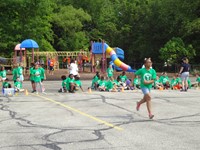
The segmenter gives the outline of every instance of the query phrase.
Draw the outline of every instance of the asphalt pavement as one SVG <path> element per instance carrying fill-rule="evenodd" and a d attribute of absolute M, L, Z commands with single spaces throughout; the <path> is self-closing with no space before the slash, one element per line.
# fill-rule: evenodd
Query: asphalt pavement
<path fill-rule="evenodd" d="M 87 87 L 91 85 L 91 81 L 85 80 L 83 82 L 84 92 L 79 91 L 76 93 L 59 93 L 57 92 L 61 85 L 61 81 L 45 81 L 46 94 L 31 94 L 31 89 L 30 82 L 24 81 L 24 87 L 28 92 L 19 93 L 11 97 L 4 97 L 1 93 L 0 98 L 0 150 L 147 150 L 200 150 L 200 90 L 192 89 L 187 92 L 183 92 L 171 90 L 152 90 L 152 101 L 153 113 L 155 116 L 153 120 L 148 119 L 146 104 L 141 106 L 140 111 L 136 111 L 136 102 L 142 98 L 142 92 L 138 90 L 119 92 L 100 92 L 96 91 L 88 92 Z"/>

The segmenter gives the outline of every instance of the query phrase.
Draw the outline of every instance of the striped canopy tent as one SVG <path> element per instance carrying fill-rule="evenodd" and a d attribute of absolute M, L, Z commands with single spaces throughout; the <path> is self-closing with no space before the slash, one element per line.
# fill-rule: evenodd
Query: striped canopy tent
<path fill-rule="evenodd" d="M 22 41 L 22 44 L 21 42 L 20 48 L 31 49 L 32 49 L 32 62 L 34 62 L 34 50 L 35 48 L 38 52 L 39 51 L 39 47 L 37 43 L 38 42 L 33 41 L 35 40 L 29 39 L 25 39 L 27 40 Z M 39 61 L 39 57 L 37 54 L 37 61 Z"/>

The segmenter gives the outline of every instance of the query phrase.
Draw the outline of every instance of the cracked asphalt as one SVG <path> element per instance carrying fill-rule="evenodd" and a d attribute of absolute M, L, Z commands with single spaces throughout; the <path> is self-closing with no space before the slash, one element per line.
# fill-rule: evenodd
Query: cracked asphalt
<path fill-rule="evenodd" d="M 104 150 L 143 150 L 147 149 L 154 150 L 200 150 L 200 90 L 191 89 L 187 92 L 171 91 L 173 90 L 160 91 L 152 90 L 152 100 L 153 112 L 155 116 L 154 120 L 149 120 L 147 114 L 146 106 L 142 105 L 140 111 L 135 111 L 136 101 L 141 99 L 142 95 L 141 91 L 129 91 L 113 93 L 111 92 L 100 92 L 92 91 L 92 93 L 87 93 L 87 88 L 91 82 L 86 80 L 83 83 L 85 92 L 78 92 L 74 94 L 57 92 L 61 85 L 60 81 L 45 81 L 46 93 L 37 95 L 30 93 L 31 89 L 30 82 L 24 82 L 24 87 L 29 90 L 29 95 L 21 93 L 12 97 L 4 97 L 0 94 L 0 150 Z"/>

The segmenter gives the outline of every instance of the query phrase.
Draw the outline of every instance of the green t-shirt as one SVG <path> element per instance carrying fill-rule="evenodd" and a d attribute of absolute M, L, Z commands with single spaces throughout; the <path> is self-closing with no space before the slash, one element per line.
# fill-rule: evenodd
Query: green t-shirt
<path fill-rule="evenodd" d="M 199 83 L 200 83 L 200 77 L 197 77 L 196 81 Z"/>
<path fill-rule="evenodd" d="M 12 71 L 13 79 L 12 77 L 13 81 L 16 81 L 17 77 L 17 68 L 14 68 Z"/>
<path fill-rule="evenodd" d="M 3 88 L 9 88 L 9 83 L 7 82 L 3 82 Z"/>
<path fill-rule="evenodd" d="M 133 82 L 134 85 L 139 85 L 139 79 L 137 78 L 135 78 Z"/>
<path fill-rule="evenodd" d="M 7 74 L 6 70 L 4 70 L 0 72 L 0 76 L 3 78 L 6 78 L 6 74 Z"/>
<path fill-rule="evenodd" d="M 30 70 L 30 80 L 33 81 L 34 81 L 35 76 L 34 75 L 34 67 L 31 67 Z"/>
<path fill-rule="evenodd" d="M 162 81 L 161 79 L 162 84 L 167 84 L 165 83 L 170 81 L 169 80 L 168 76 L 162 76 Z"/>
<path fill-rule="evenodd" d="M 19 66 L 17 69 L 17 72 L 18 76 L 22 75 L 23 73 L 23 68 Z"/>
<path fill-rule="evenodd" d="M 144 80 L 148 81 L 153 80 L 157 79 L 156 78 L 156 71 L 153 69 L 152 68 L 148 70 L 146 68 L 142 68 L 135 72 L 135 75 L 137 75 L 141 76 L 141 83 L 140 81 L 141 85 L 141 88 L 145 88 L 143 87 L 150 89 L 152 88 L 152 83 L 150 84 L 144 84 Z"/>
<path fill-rule="evenodd" d="M 106 86 L 106 81 L 104 80 L 100 80 L 99 85 L 100 86 Z"/>
<path fill-rule="evenodd" d="M 14 83 L 14 86 L 19 89 L 22 89 L 22 83 L 18 81 Z"/>
<path fill-rule="evenodd" d="M 120 86 L 120 82 L 116 80 L 114 80 L 114 82 L 116 86 Z"/>
<path fill-rule="evenodd" d="M 171 82 L 171 87 L 175 86 L 176 84 L 177 86 L 177 80 L 176 79 L 172 79 Z"/>
<path fill-rule="evenodd" d="M 113 85 L 112 81 L 107 81 L 106 84 L 106 90 L 108 90 L 108 91 L 112 89 L 113 89 Z"/>
<path fill-rule="evenodd" d="M 192 86 L 191 81 L 190 79 L 187 80 L 188 83 L 188 87 L 190 90 Z"/>
<path fill-rule="evenodd" d="M 82 82 L 79 80 L 75 80 L 74 83 L 79 87 L 83 86 L 82 85 Z"/>
<path fill-rule="evenodd" d="M 176 79 L 177 83 L 181 83 L 182 82 L 180 77 L 177 77 Z"/>
<path fill-rule="evenodd" d="M 38 67 L 38 69 L 34 69 L 33 71 L 34 77 L 34 82 L 41 82 L 41 71 Z"/>
<path fill-rule="evenodd" d="M 125 83 L 127 79 L 127 76 L 125 75 L 120 75 L 121 82 L 124 82 Z"/>
<path fill-rule="evenodd" d="M 108 68 L 107 71 L 107 73 L 108 77 L 112 77 L 113 75 L 113 69 L 112 68 Z"/>
<path fill-rule="evenodd" d="M 74 79 L 72 77 L 72 79 L 68 77 L 66 80 L 66 86 L 67 90 L 70 90 L 70 83 L 74 83 Z"/>
<path fill-rule="evenodd" d="M 96 74 L 92 80 L 92 87 L 94 87 L 94 83 L 98 82 L 99 79 L 97 75 Z"/>
<path fill-rule="evenodd" d="M 40 73 L 41 79 L 44 79 L 45 73 L 45 72 L 44 68 L 40 67 L 39 69 L 41 70 L 41 75 Z"/>
<path fill-rule="evenodd" d="M 66 87 L 66 79 L 62 81 L 62 87 Z"/>

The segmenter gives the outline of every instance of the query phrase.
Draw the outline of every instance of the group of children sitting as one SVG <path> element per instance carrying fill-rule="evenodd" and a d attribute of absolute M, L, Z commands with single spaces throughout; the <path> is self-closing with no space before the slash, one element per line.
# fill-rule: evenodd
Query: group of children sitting
<path fill-rule="evenodd" d="M 116 80 L 112 80 L 108 75 L 109 80 L 105 80 L 105 77 L 104 76 L 100 76 L 100 73 L 98 72 L 95 73 L 97 74 L 93 77 L 92 82 L 91 88 L 95 90 L 103 91 L 107 91 L 114 92 L 126 90 L 132 90 L 136 87 L 138 87 L 139 88 L 137 84 L 135 84 L 135 79 L 133 83 L 132 84 L 132 80 L 127 77 L 125 72 L 121 72 L 123 73 L 119 75 Z M 137 80 L 139 79 L 137 78 L 136 78 Z"/>
<path fill-rule="evenodd" d="M 24 89 L 22 89 L 22 83 L 24 79 L 23 78 L 23 69 L 20 63 L 19 65 L 15 65 L 13 71 L 12 70 L 13 76 L 14 85 L 13 87 L 15 91 L 15 92 L 24 91 Z M 1 66 L 0 69 L 1 70 L 0 73 L 0 80 L 2 84 L 2 92 L 3 90 L 3 89 L 12 88 L 12 86 L 7 77 L 7 71 L 6 71 L 4 66 Z"/>
<path fill-rule="evenodd" d="M 83 92 L 84 91 L 82 87 L 82 82 L 80 81 L 80 77 L 77 75 L 74 76 L 73 74 L 69 74 L 69 76 L 67 77 L 64 75 L 61 76 L 62 82 L 62 88 L 59 89 L 58 92 L 64 92 L 75 93 L 76 90 L 77 92 L 80 88 L 82 91 Z"/>
<path fill-rule="evenodd" d="M 180 90 L 182 87 L 182 81 L 178 74 L 174 75 L 171 81 L 169 78 L 170 77 L 168 77 L 166 72 L 164 72 L 164 74 L 163 72 L 159 78 L 158 75 L 154 84 L 154 89 L 158 89 L 162 90 L 165 89 Z M 197 79 L 196 77 L 196 83 L 192 84 L 190 79 L 188 78 L 188 87 L 190 90 L 192 86 L 194 86 L 199 87 L 200 85 L 200 78 L 198 74 L 196 75 Z"/>

